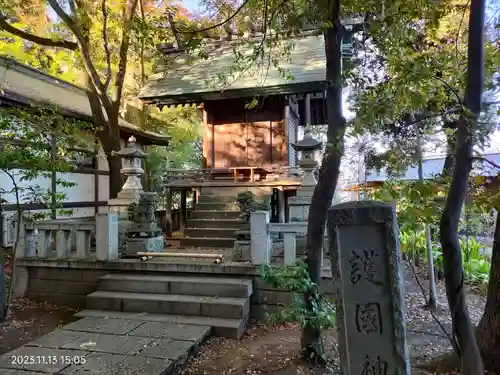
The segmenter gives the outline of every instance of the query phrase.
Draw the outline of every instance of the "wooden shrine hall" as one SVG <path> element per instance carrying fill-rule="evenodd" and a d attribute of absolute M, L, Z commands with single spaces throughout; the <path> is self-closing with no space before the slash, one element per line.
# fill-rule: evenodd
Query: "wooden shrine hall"
<path fill-rule="evenodd" d="M 271 62 L 255 62 L 231 75 L 234 70 L 234 49 L 244 56 L 251 56 L 255 47 L 263 39 L 259 35 L 234 39 L 232 34 L 222 41 L 219 37 L 206 41 L 199 50 L 189 53 L 172 45 L 163 45 L 162 50 L 169 67 L 160 66 L 138 96 L 144 103 L 158 107 L 196 104 L 203 113 L 203 152 L 204 164 L 200 170 L 178 171 L 178 178 L 192 180 L 215 181 L 219 179 L 253 182 L 262 181 L 270 174 L 282 174 L 297 164 L 297 154 L 290 145 L 297 141 L 298 125 L 326 124 L 326 112 L 324 94 L 326 87 L 326 65 L 323 35 L 316 30 L 308 30 L 299 35 L 282 39 L 282 47 L 291 51 L 278 70 Z M 359 21 L 346 21 L 346 29 L 351 30 Z M 344 50 L 349 52 L 351 44 L 343 44 Z M 284 70 L 294 79 L 288 79 L 283 75 Z M 197 57 L 203 54 L 206 58 Z"/>

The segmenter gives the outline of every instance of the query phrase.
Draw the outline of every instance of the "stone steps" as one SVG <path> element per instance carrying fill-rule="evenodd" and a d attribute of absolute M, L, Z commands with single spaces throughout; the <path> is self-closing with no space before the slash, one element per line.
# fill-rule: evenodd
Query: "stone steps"
<path fill-rule="evenodd" d="M 208 194 L 203 194 L 198 197 L 198 204 L 211 203 L 225 203 L 234 204 L 238 201 L 236 201 L 236 196 L 223 196 Z"/>
<path fill-rule="evenodd" d="M 190 219 L 225 219 L 223 220 L 232 219 L 234 220 L 239 218 L 240 213 L 237 211 L 223 211 L 203 210 L 199 210 L 197 207 L 195 210 L 191 212 L 191 216 Z"/>
<path fill-rule="evenodd" d="M 196 206 L 196 210 L 205 211 L 230 211 L 239 212 L 240 210 L 238 204 L 234 203 L 197 203 Z"/>
<path fill-rule="evenodd" d="M 238 229 L 232 228 L 188 228 L 184 230 L 184 236 L 187 238 L 232 238 L 232 237 L 236 238 L 235 233 Z"/>
<path fill-rule="evenodd" d="M 104 276 L 99 279 L 99 284 L 98 289 L 102 291 L 115 291 L 137 293 L 165 293 L 185 295 L 210 296 L 220 297 L 249 298 L 252 294 L 252 280 L 246 279 L 221 278 L 213 277 L 168 276 L 122 274 L 118 273 Z"/>
<path fill-rule="evenodd" d="M 88 295 L 86 299 L 86 305 L 87 309 L 108 310 L 124 311 L 131 312 L 141 312 L 160 313 L 176 315 L 201 316 L 223 318 L 242 319 L 248 316 L 249 312 L 249 298 L 243 298 L 220 297 L 189 295 L 168 294 L 152 293 L 139 293 L 108 291 L 101 291 L 99 290 Z"/>
<path fill-rule="evenodd" d="M 206 229 L 219 228 L 235 228 L 235 230 L 242 229 L 249 229 L 249 224 L 244 222 L 240 222 L 239 220 L 231 219 L 189 219 L 187 223 L 188 228 L 194 228 L 201 229 L 208 228 Z"/>
<path fill-rule="evenodd" d="M 97 291 L 88 295 L 86 301 L 86 311 L 76 316 L 112 317 L 123 319 L 136 319 L 190 325 L 209 326 L 213 328 L 215 335 L 239 339 L 244 332 L 249 317 L 250 299 L 253 289 L 253 282 L 249 278 L 207 277 L 121 273 L 113 273 L 99 278 Z"/>
<path fill-rule="evenodd" d="M 272 187 L 265 187 L 235 186 L 229 187 L 228 185 L 224 187 L 202 187 L 199 195 L 215 195 L 220 197 L 222 196 L 231 197 L 229 196 L 236 197 L 240 193 L 248 191 L 252 191 L 255 195 L 259 196 L 266 195 L 272 195 Z"/>
<path fill-rule="evenodd" d="M 76 317 L 100 317 L 108 319 L 121 319 L 147 321 L 164 322 L 169 323 L 193 325 L 205 326 L 212 327 L 212 335 L 219 337 L 224 337 L 237 340 L 241 338 L 245 331 L 247 321 L 243 319 L 215 318 L 214 317 L 194 316 L 172 315 L 162 314 L 142 313 L 102 310 L 89 310 L 85 309 L 75 314 Z"/>
<path fill-rule="evenodd" d="M 179 239 L 181 247 L 191 247 L 212 248 L 233 248 L 235 238 L 216 238 L 194 237 L 180 237 Z"/>

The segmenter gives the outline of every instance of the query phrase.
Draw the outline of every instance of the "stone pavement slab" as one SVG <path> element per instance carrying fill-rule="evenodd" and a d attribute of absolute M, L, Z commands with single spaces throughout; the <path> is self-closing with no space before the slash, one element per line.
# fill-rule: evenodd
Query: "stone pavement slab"
<path fill-rule="evenodd" d="M 190 325 L 172 323 L 156 322 L 151 322 L 149 321 L 144 323 L 135 329 L 129 332 L 129 335 L 133 336 L 150 337 L 160 338 L 165 337 L 175 340 L 179 340 L 195 342 L 199 341 L 205 338 L 210 334 L 211 328 L 206 326 Z"/>
<path fill-rule="evenodd" d="M 159 375 L 168 374 L 173 367 L 173 362 L 165 359 L 149 358 L 141 356 L 130 356 L 102 353 L 93 353 L 87 357 L 87 362 L 82 365 L 73 365 L 66 368 L 58 374 L 65 375 L 152 375 Z"/>
<path fill-rule="evenodd" d="M 79 359 L 90 353 L 79 350 L 70 350 L 36 347 L 21 347 L 0 356 L 0 374 L 2 374 L 3 369 L 10 369 L 31 371 L 45 373 L 56 373 L 70 365 L 73 360 Z"/>
<path fill-rule="evenodd" d="M 183 341 L 164 339 L 159 339 L 146 348 L 140 353 L 142 356 L 155 358 L 170 359 L 176 362 L 186 359 L 194 345 L 189 341 Z"/>
<path fill-rule="evenodd" d="M 48 374 L 71 375 L 168 375 L 176 373 L 176 369 L 181 365 L 195 352 L 199 345 L 211 333 L 211 328 L 206 326 L 116 318 L 108 319 L 101 317 L 87 317 L 56 330 L 22 347 L 0 356 L 0 375 L 43 375 Z M 23 358 L 19 363 L 14 363 L 14 358 Z"/>
<path fill-rule="evenodd" d="M 86 317 L 69 324 L 64 327 L 65 330 L 79 331 L 118 335 L 124 335 L 143 324 L 143 322 L 138 320 L 120 319 L 110 319 L 103 317 Z"/>
<path fill-rule="evenodd" d="M 68 331 L 61 329 L 56 329 L 56 330 L 29 343 L 25 346 L 34 346 L 48 348 L 63 348 L 63 346 L 81 337 L 84 334 L 81 332 Z"/>
<path fill-rule="evenodd" d="M 104 352 L 114 354 L 134 355 L 138 353 L 154 341 L 154 338 L 130 336 L 89 333 L 84 333 L 81 337 L 64 345 L 64 349 L 76 349 L 85 350 L 93 352 Z"/>
<path fill-rule="evenodd" d="M 118 365 L 126 359 L 126 355 L 120 355 L 104 353 L 91 353 L 85 358 L 87 359 L 86 363 L 79 365 L 73 365 L 69 366 L 62 370 L 59 374 L 66 375 L 86 374 L 93 375 L 105 375 L 118 374 L 117 369 L 118 371 Z"/>

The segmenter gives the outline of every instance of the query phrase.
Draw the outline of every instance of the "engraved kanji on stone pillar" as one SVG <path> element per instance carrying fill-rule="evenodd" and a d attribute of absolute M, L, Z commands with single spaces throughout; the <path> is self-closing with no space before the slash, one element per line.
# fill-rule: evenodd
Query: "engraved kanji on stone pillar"
<path fill-rule="evenodd" d="M 405 334 L 405 323 L 403 311 L 402 274 L 400 268 L 400 256 L 397 221 L 394 206 L 383 202 L 371 201 L 339 203 L 330 209 L 328 217 L 328 232 L 332 272 L 332 278 L 334 282 L 341 371 L 341 375 L 409 375 L 410 371 Z"/>

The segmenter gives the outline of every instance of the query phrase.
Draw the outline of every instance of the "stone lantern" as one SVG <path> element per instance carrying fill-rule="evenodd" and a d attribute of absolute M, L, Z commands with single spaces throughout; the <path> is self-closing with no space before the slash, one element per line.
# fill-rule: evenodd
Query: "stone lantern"
<path fill-rule="evenodd" d="M 289 220 L 293 222 L 299 221 L 307 221 L 309 213 L 309 209 L 312 197 L 317 181 L 314 174 L 317 164 L 316 158 L 317 152 L 322 146 L 323 143 L 313 138 L 308 128 L 306 128 L 303 139 L 291 145 L 295 151 L 299 153 L 299 166 L 304 172 L 304 176 L 296 196 L 288 198 L 289 214 Z M 296 236 L 297 255 L 304 255 L 306 241 L 304 236 Z"/>
<path fill-rule="evenodd" d="M 139 202 L 143 190 L 141 178 L 144 173 L 141 163 L 143 159 L 149 155 L 140 149 L 136 141 L 135 137 L 131 136 L 128 140 L 126 146 L 119 151 L 112 154 L 117 155 L 122 157 L 122 168 L 120 171 L 126 180 L 116 198 L 108 200 L 108 206 L 109 212 L 113 212 L 118 214 L 119 250 L 121 252 L 125 251 L 126 231 L 132 223 L 129 219 L 129 208 L 131 204 Z"/>
<path fill-rule="evenodd" d="M 304 188 L 313 188 L 317 183 L 316 179 L 314 175 L 314 170 L 316 169 L 317 165 L 316 157 L 317 153 L 321 148 L 323 143 L 319 141 L 312 137 L 310 130 L 306 128 L 305 133 L 303 139 L 295 143 L 291 143 L 292 148 L 299 154 L 299 160 L 298 165 L 303 169 L 304 173 L 304 177 L 301 183 L 301 190 Z"/>
<path fill-rule="evenodd" d="M 146 158 L 148 154 L 140 149 L 136 143 L 136 138 L 132 136 L 128 139 L 126 147 L 117 152 L 114 152 L 114 154 L 122 157 L 123 162 L 121 172 L 126 178 L 126 180 L 121 190 L 118 194 L 118 199 L 124 199 L 135 200 L 139 199 L 140 194 L 143 190 L 141 179 L 142 175 L 144 175 L 144 170 L 142 167 L 142 160 Z"/>

